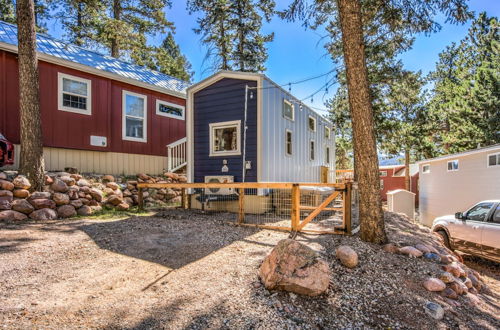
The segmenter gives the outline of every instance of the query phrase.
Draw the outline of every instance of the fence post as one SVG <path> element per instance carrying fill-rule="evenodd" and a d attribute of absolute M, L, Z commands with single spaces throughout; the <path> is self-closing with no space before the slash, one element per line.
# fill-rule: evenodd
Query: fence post
<path fill-rule="evenodd" d="M 244 188 L 240 188 L 238 189 L 239 195 L 239 212 L 238 223 L 240 224 L 244 222 L 245 215 L 244 206 L 244 202 L 245 190 Z"/>
<path fill-rule="evenodd" d="M 186 209 L 190 208 L 189 207 L 188 201 L 189 195 L 187 194 L 187 190 L 186 188 L 182 188 L 181 203 L 181 208 Z"/>
<path fill-rule="evenodd" d="M 143 210 L 144 208 L 143 192 L 143 188 L 139 188 L 138 191 L 138 198 L 139 210 Z"/>
<path fill-rule="evenodd" d="M 299 227 L 300 223 L 300 188 L 299 184 L 293 184 L 291 194 L 291 223 L 292 231 L 297 231 Z"/>
<path fill-rule="evenodd" d="M 352 182 L 346 182 L 346 187 L 343 193 L 344 194 L 343 199 L 343 206 L 344 226 L 347 234 L 351 236 L 352 230 L 351 218 L 352 198 Z"/>

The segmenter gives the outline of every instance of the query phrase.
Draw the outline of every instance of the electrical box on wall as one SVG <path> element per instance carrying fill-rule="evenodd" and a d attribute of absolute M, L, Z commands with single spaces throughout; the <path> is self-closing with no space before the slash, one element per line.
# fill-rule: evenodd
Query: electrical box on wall
<path fill-rule="evenodd" d="M 246 161 L 245 164 L 245 169 L 250 170 L 252 168 L 251 163 L 251 161 Z"/>
<path fill-rule="evenodd" d="M 90 136 L 90 145 L 94 146 L 103 147 L 107 147 L 107 137 L 99 136 Z"/>

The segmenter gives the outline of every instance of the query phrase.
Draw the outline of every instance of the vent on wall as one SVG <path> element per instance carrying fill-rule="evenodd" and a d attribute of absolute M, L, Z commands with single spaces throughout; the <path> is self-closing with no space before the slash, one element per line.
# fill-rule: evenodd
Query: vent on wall
<path fill-rule="evenodd" d="M 107 137 L 99 136 L 90 136 L 90 145 L 94 146 L 103 147 L 107 147 Z"/>

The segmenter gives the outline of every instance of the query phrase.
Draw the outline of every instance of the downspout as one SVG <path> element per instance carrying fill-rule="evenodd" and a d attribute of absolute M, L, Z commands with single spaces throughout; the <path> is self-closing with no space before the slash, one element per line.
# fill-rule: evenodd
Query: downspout
<path fill-rule="evenodd" d="M 243 151 L 242 178 L 242 182 L 245 182 L 246 176 L 246 141 L 247 121 L 248 100 L 248 92 L 249 88 L 248 85 L 245 85 L 245 100 L 244 113 L 243 134 Z"/>

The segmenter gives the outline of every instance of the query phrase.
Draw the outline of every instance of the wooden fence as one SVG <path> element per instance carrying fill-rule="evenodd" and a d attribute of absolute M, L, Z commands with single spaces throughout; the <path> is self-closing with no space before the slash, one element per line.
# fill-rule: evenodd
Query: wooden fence
<path fill-rule="evenodd" d="M 142 183 L 138 184 L 139 196 L 139 207 L 144 208 L 143 189 L 180 189 L 182 193 L 182 199 L 181 208 L 188 209 L 191 203 L 191 196 L 188 191 L 205 191 L 210 194 L 209 189 L 230 189 L 234 192 L 232 201 L 237 204 L 234 224 L 246 226 L 256 226 L 261 228 L 285 230 L 296 232 L 307 232 L 341 234 L 352 234 L 352 182 L 344 183 Z M 257 191 L 287 191 L 287 202 L 283 203 L 288 219 L 288 225 L 251 224 L 245 219 L 251 215 L 245 212 L 246 199 L 250 197 L 245 191 L 252 191 L 255 198 Z M 341 224 L 328 229 L 311 229 L 306 227 L 323 212 L 327 212 L 341 218 Z M 326 188 L 320 199 L 316 198 L 313 203 L 311 198 L 306 199 L 306 190 L 313 191 L 319 188 Z"/>

